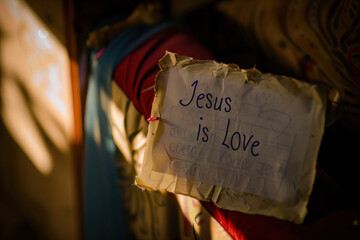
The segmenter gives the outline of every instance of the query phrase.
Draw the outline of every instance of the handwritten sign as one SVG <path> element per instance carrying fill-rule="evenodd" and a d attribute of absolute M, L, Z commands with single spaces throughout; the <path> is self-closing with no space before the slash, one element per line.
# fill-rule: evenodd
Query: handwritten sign
<path fill-rule="evenodd" d="M 317 153 L 323 131 L 324 109 L 317 92 L 309 86 L 291 79 L 283 79 L 257 72 L 255 76 L 235 68 L 213 62 L 196 62 L 191 66 L 192 59 L 179 59 L 185 64 L 178 66 L 176 56 L 170 54 L 162 71 L 157 78 L 157 93 L 155 97 L 152 114 L 159 117 L 159 121 L 151 122 L 148 137 L 148 145 L 145 153 L 143 171 L 137 178 L 138 184 L 155 189 L 164 189 L 197 197 L 201 200 L 209 198 L 218 203 L 223 199 L 222 207 L 240 210 L 274 216 L 289 220 L 288 214 L 277 210 L 285 206 L 293 206 L 288 212 L 295 212 L 294 222 L 302 220 L 306 211 L 306 203 L 312 187 Z M 261 209 L 267 200 L 270 211 Z M 213 186 L 219 191 L 211 194 Z M 237 199 L 239 204 L 233 202 Z M 249 210 L 249 206 L 255 208 Z M 242 203 L 245 198 L 246 204 Z"/>
<path fill-rule="evenodd" d="M 294 201 L 297 184 L 301 170 L 308 141 L 315 102 L 295 97 L 241 82 L 229 82 L 223 79 L 214 78 L 180 69 L 171 68 L 166 74 L 167 82 L 161 119 L 164 123 L 164 132 L 159 141 L 167 150 L 172 163 L 167 170 L 175 175 L 254 194 L 279 201 L 290 203 Z M 155 169 L 164 170 L 163 166 L 155 166 Z"/>

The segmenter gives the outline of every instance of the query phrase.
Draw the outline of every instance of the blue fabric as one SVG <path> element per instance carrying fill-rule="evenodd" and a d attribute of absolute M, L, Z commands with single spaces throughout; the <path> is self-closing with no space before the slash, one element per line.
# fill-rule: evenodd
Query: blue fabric
<path fill-rule="evenodd" d="M 126 239 L 126 222 L 123 215 L 121 205 L 120 191 L 117 181 L 115 162 L 115 153 L 116 147 L 112 137 L 111 126 L 109 119 L 110 110 L 109 106 L 111 98 L 111 83 L 113 72 L 118 64 L 132 51 L 150 36 L 159 31 L 168 27 L 168 24 L 162 24 L 154 27 L 142 26 L 133 27 L 127 30 L 113 40 L 109 45 L 107 49 L 96 61 L 94 51 L 91 55 L 90 73 L 85 112 L 85 182 L 84 211 L 85 239 Z"/>

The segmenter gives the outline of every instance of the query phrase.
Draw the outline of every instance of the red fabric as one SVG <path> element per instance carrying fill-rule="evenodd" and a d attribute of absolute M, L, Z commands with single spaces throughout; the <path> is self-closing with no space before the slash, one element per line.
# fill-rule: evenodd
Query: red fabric
<path fill-rule="evenodd" d="M 353 209 L 347 195 L 321 168 L 317 167 L 317 174 L 312 195 L 309 200 L 307 221 L 303 224 L 299 225 L 276 219 L 275 218 L 261 215 L 254 215 L 222 209 L 209 202 L 202 202 L 203 205 L 234 239 L 242 240 L 263 239 L 285 240 L 316 239 L 360 239 L 360 228 L 352 225 L 353 221 L 359 217 L 360 212 L 359 208 Z"/>
<path fill-rule="evenodd" d="M 209 211 L 212 215 L 228 232 L 234 239 L 244 240 L 251 239 L 274 239 L 278 240 L 289 239 L 297 240 L 298 239 L 302 239 L 298 236 L 301 227 L 295 224 L 290 223 L 259 215 L 253 215 L 245 214 L 240 212 L 225 210 L 217 207 L 213 204 L 209 202 L 203 202 L 204 207 Z"/>
<path fill-rule="evenodd" d="M 355 210 L 339 210 L 344 208 L 344 203 L 348 200 L 338 200 L 344 198 L 344 195 L 338 187 L 325 176 L 318 172 L 317 179 L 312 196 L 309 203 L 309 216 L 313 215 L 311 223 L 299 225 L 260 215 L 251 215 L 238 212 L 221 209 L 208 202 L 203 202 L 204 207 L 209 211 L 233 238 L 242 240 L 249 239 L 275 239 L 279 240 L 286 239 L 349 239 L 360 237 L 360 228 L 351 225 L 356 216 L 360 216 L 359 209 Z M 150 117 L 152 103 L 154 95 L 154 85 L 155 77 L 159 70 L 158 62 L 165 53 L 166 50 L 198 59 L 213 59 L 214 57 L 190 35 L 177 29 L 168 29 L 160 32 L 154 35 L 146 41 L 128 56 L 123 62 L 119 64 L 114 73 L 114 79 L 132 101 L 139 112 L 143 114 L 146 119 Z"/>
<path fill-rule="evenodd" d="M 139 112 L 143 114 L 147 118 L 149 118 L 151 113 L 151 107 L 154 95 L 154 88 L 155 78 L 159 70 L 157 63 L 164 56 L 166 51 L 174 52 L 178 54 L 192 57 L 196 59 L 214 59 L 214 57 L 199 43 L 189 34 L 173 27 L 172 29 L 164 30 L 152 36 L 126 58 L 123 62 L 119 64 L 114 73 L 114 79 L 132 101 Z"/>
<path fill-rule="evenodd" d="M 260 239 L 275 240 L 330 239 L 360 239 L 360 230 L 359 226 L 353 226 L 353 221 L 358 218 L 360 213 L 359 209 L 350 209 L 335 211 L 325 215 L 313 222 L 308 224 L 298 225 L 268 217 L 260 215 L 252 215 L 234 211 L 225 210 L 217 207 L 213 204 L 208 202 L 202 202 L 205 207 L 234 239 L 241 240 L 255 240 Z"/>

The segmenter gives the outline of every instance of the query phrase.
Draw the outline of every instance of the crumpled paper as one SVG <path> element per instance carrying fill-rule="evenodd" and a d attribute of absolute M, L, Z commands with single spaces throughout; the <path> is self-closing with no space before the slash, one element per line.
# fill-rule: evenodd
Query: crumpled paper
<path fill-rule="evenodd" d="M 136 185 L 142 188 L 167 191 L 191 196 L 204 201 L 210 201 L 222 208 L 252 214 L 260 214 L 302 224 L 307 212 L 307 204 L 315 177 L 315 168 L 317 156 L 324 131 L 326 96 L 321 87 L 287 77 L 260 73 L 257 69 L 242 70 L 236 65 L 194 59 L 168 52 L 159 62 L 160 71 L 156 78 L 155 94 L 152 109 L 152 120 L 149 124 L 145 153 L 141 171 L 135 180 Z"/>

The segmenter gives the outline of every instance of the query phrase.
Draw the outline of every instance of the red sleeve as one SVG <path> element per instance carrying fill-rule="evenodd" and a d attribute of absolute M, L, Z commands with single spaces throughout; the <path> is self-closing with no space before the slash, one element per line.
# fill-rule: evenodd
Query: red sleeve
<path fill-rule="evenodd" d="M 214 59 L 214 57 L 193 37 L 189 34 L 176 28 L 167 29 L 155 34 L 147 40 L 120 63 L 115 70 L 114 75 L 114 80 L 132 101 L 139 112 L 143 114 L 146 118 L 150 117 L 154 93 L 154 88 L 155 78 L 159 70 L 158 61 L 164 56 L 166 51 L 174 52 L 180 55 L 184 55 L 192 57 L 196 59 Z"/>

